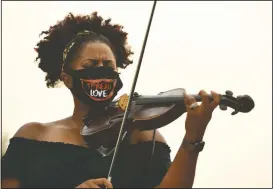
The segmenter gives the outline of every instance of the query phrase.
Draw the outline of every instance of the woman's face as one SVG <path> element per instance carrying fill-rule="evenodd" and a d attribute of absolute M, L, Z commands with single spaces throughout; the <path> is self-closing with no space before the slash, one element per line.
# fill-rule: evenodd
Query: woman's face
<path fill-rule="evenodd" d="M 92 42 L 85 44 L 78 56 L 73 62 L 72 60 L 71 67 L 74 71 L 75 70 L 93 67 L 98 67 L 102 66 L 109 67 L 113 68 L 113 70 L 117 71 L 116 62 L 116 60 L 113 52 L 109 46 L 104 43 L 98 41 L 96 42 Z"/>
<path fill-rule="evenodd" d="M 116 71 L 117 71 L 116 60 L 115 56 L 113 52 L 110 47 L 106 44 L 101 42 L 90 42 L 85 44 L 73 61 L 71 61 L 70 65 L 70 69 L 75 70 L 79 70 L 88 68 L 105 67 L 109 67 Z M 110 99 L 114 93 L 113 92 L 115 86 L 114 81 L 109 81 L 109 79 L 106 81 L 99 81 L 94 86 L 94 81 L 85 81 L 82 83 L 77 83 L 81 81 L 76 78 L 76 82 L 72 82 L 74 78 L 70 75 L 66 73 L 61 73 L 62 80 L 69 89 L 73 90 L 72 94 L 84 104 L 93 103 L 93 101 L 102 101 Z M 108 86 L 105 89 L 104 86 Z"/>

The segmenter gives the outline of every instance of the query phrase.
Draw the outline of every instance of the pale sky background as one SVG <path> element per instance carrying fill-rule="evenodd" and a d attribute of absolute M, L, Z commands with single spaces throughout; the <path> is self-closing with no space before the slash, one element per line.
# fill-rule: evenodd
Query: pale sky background
<path fill-rule="evenodd" d="M 272 2 L 175 2 L 158 2 L 155 13 L 136 89 L 141 94 L 154 94 L 175 88 L 185 88 L 189 93 L 194 94 L 198 93 L 200 89 L 213 90 L 219 93 L 223 93 L 228 89 L 233 91 L 236 96 L 246 94 L 250 95 L 255 100 L 256 106 L 252 112 L 245 114 L 230 115 L 231 110 L 223 111 L 216 109 L 204 139 L 206 143 L 204 151 L 200 153 L 194 187 L 272 187 L 272 56 Z M 3 31 L 2 41 L 3 49 L 2 76 L 3 114 L 2 130 L 11 136 L 25 123 L 34 121 L 47 122 L 63 118 L 70 115 L 73 110 L 73 101 L 69 91 L 64 87 L 56 89 L 48 89 L 44 80 L 45 74 L 39 70 L 35 61 L 36 54 L 33 49 L 38 41 L 40 32 L 47 29 L 63 18 L 69 12 L 84 14 L 88 14 L 96 10 L 104 17 L 112 17 L 114 23 L 121 23 L 129 33 L 129 42 L 135 52 L 134 59 L 135 64 L 130 66 L 121 75 L 124 82 L 124 87 L 119 94 L 129 93 L 153 2 L 54 2 L 3 2 Z M 184 133 L 185 115 L 160 130 L 168 142 L 172 150 L 173 159 L 181 143 Z"/>

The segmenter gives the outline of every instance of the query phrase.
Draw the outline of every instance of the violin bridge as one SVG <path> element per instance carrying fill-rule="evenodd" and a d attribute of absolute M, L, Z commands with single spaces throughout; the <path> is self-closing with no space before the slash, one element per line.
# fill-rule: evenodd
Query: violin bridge
<path fill-rule="evenodd" d="M 129 96 L 126 94 L 125 94 L 121 96 L 118 101 L 118 105 L 121 110 L 125 111 L 128 103 L 129 101 Z"/>

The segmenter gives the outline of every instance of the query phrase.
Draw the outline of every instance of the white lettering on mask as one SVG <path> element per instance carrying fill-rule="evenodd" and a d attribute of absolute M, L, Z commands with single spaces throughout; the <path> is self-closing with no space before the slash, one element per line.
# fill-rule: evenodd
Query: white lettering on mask
<path fill-rule="evenodd" d="M 90 96 L 95 97 L 103 98 L 107 97 L 106 90 L 96 90 L 98 89 L 94 90 L 91 89 L 90 92 Z"/>

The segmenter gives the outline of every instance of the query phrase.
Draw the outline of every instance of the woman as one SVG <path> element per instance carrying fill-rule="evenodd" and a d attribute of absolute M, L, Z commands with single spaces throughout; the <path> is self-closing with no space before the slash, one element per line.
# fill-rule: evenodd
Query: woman
<path fill-rule="evenodd" d="M 2 188 L 16 188 L 31 187 L 42 188 L 92 188 L 105 187 L 109 188 L 116 187 L 152 187 L 163 188 L 170 187 L 191 188 L 193 184 L 196 164 L 198 156 L 204 145 L 202 141 L 206 128 L 211 118 L 212 113 L 219 103 L 220 99 L 216 93 L 212 92 L 214 101 L 210 102 L 207 93 L 202 90 L 198 93 L 202 96 L 202 104 L 198 105 L 192 97 L 185 94 L 185 102 L 187 110 L 187 116 L 185 124 L 186 132 L 180 148 L 173 162 L 170 161 L 170 150 L 162 135 L 157 131 L 155 136 L 156 144 L 151 168 L 150 161 L 153 134 L 150 130 L 141 132 L 135 129 L 126 136 L 122 143 L 114 170 L 112 184 L 106 179 L 113 154 L 104 157 L 96 150 L 100 142 L 94 139 L 94 145 L 87 145 L 79 132 L 83 126 L 82 119 L 87 113 L 98 115 L 103 114 L 104 107 L 108 105 L 122 87 L 122 83 L 117 73 L 117 68 L 124 68 L 133 62 L 128 58 L 132 53 L 127 43 L 127 34 L 121 25 L 112 25 L 109 20 L 103 20 L 96 12 L 89 16 L 74 16 L 70 14 L 42 34 L 47 35 L 37 45 L 36 50 L 38 54 L 39 66 L 46 74 L 47 87 L 53 87 L 61 80 L 71 92 L 74 98 L 75 105 L 73 115 L 64 119 L 46 123 L 27 123 L 19 129 L 11 140 L 7 151 L 2 160 Z M 107 141 L 108 137 L 100 137 L 100 141 Z"/>

